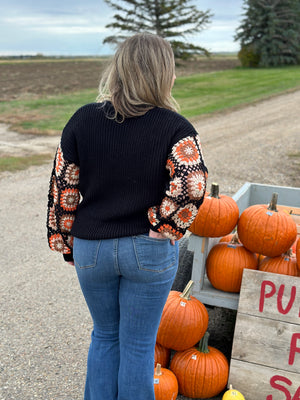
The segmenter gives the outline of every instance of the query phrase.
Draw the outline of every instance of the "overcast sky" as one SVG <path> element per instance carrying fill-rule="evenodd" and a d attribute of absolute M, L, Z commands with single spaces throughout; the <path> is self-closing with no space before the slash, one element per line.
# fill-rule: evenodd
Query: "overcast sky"
<path fill-rule="evenodd" d="M 106 24 L 112 21 L 114 10 L 108 7 L 103 0 L 0 0 L 0 55 L 36 54 L 41 53 L 45 55 L 107 55 L 113 53 L 114 49 L 108 45 L 103 45 L 102 40 L 112 33 L 105 28 Z M 191 43 L 202 45 L 211 51 L 237 51 L 239 47 L 238 43 L 234 42 L 233 37 L 241 19 L 243 0 L 191 0 L 191 3 L 196 4 L 198 9 L 203 10 L 210 9 L 214 15 L 208 28 L 188 39 Z"/>

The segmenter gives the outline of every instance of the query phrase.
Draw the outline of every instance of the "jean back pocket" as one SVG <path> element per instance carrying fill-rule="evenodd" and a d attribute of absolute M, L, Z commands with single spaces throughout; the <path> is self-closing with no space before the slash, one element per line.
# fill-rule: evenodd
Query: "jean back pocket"
<path fill-rule="evenodd" d="M 74 237 L 73 253 L 75 265 L 81 269 L 90 268 L 94 268 L 97 262 L 98 255 L 101 244 L 101 240 L 89 240 L 81 239 Z"/>
<path fill-rule="evenodd" d="M 169 239 L 160 239 L 152 238 L 148 236 L 144 235 L 140 235 L 133 238 L 134 248 L 137 261 L 139 269 L 146 271 L 161 273 L 171 268 L 177 264 L 177 246 L 171 244 Z"/>

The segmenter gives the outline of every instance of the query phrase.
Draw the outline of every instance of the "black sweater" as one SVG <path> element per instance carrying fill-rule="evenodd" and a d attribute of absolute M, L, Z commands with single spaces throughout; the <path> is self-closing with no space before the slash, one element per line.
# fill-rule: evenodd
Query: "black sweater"
<path fill-rule="evenodd" d="M 111 103 L 93 103 L 82 107 L 71 118 L 64 129 L 56 155 L 50 183 L 47 224 L 49 244 L 52 249 L 69 255 L 65 259 L 72 259 L 72 237 L 91 239 L 102 239 L 136 235 L 148 232 L 150 228 L 170 238 L 179 239 L 191 224 L 203 199 L 205 190 L 207 171 L 202 157 L 199 138 L 193 126 L 183 117 L 172 111 L 156 107 L 139 117 L 127 118 L 121 123 L 107 117 L 112 113 Z"/>

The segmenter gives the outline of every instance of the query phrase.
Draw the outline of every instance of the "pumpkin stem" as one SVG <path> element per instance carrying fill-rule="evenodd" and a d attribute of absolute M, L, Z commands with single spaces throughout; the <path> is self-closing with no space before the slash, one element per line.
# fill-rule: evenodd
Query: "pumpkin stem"
<path fill-rule="evenodd" d="M 230 243 L 235 244 L 240 244 L 239 238 L 237 232 L 235 232 L 230 242 Z"/>
<path fill-rule="evenodd" d="M 278 193 L 274 192 L 272 195 L 271 201 L 269 205 L 268 210 L 274 211 L 276 212 L 278 211 L 277 208 Z"/>
<path fill-rule="evenodd" d="M 288 249 L 284 255 L 289 256 L 287 257 L 292 257 L 293 253 L 293 251 L 291 247 L 290 249 Z"/>
<path fill-rule="evenodd" d="M 156 376 L 161 376 L 162 375 L 161 368 L 161 364 L 157 363 L 155 373 Z"/>
<path fill-rule="evenodd" d="M 210 197 L 219 198 L 219 187 L 218 183 L 212 183 L 211 188 L 211 190 Z"/>
<path fill-rule="evenodd" d="M 210 335 L 209 332 L 206 331 L 204 335 L 200 341 L 199 343 L 198 350 L 203 353 L 209 353 L 208 344 L 208 340 Z"/>
<path fill-rule="evenodd" d="M 180 295 L 181 298 L 188 300 L 190 300 L 190 293 L 192 286 L 194 283 L 191 279 L 186 286 L 183 291 Z"/>

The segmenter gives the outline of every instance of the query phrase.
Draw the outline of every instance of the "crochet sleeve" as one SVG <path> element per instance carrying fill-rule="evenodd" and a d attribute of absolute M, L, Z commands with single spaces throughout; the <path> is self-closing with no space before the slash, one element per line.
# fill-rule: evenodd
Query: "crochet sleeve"
<path fill-rule="evenodd" d="M 197 214 L 199 208 L 203 201 L 206 187 L 207 174 L 207 170 L 202 156 L 200 140 L 198 136 L 188 136 L 175 143 L 168 157 L 166 167 L 169 172 L 170 180 L 161 204 L 149 208 L 148 213 L 148 217 L 154 231 L 158 232 L 171 239 L 177 240 L 181 238 L 192 223 Z"/>
<path fill-rule="evenodd" d="M 73 261 L 73 238 L 70 233 L 75 217 L 76 210 L 80 200 L 79 187 L 79 166 L 64 159 L 64 156 L 60 145 L 59 145 L 55 156 L 53 169 L 51 174 L 48 198 L 47 226 L 48 234 L 48 242 L 51 250 L 62 253 L 66 261 Z"/>

